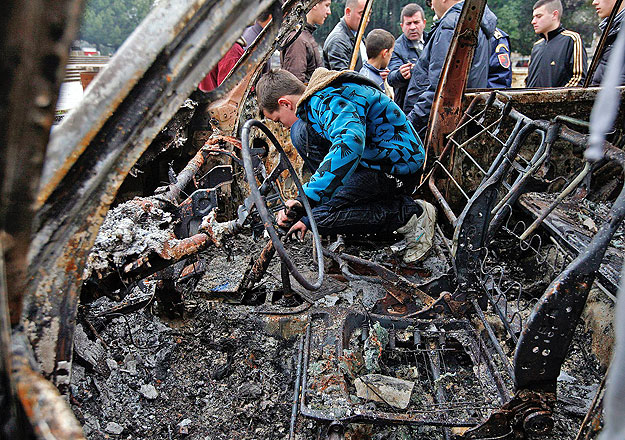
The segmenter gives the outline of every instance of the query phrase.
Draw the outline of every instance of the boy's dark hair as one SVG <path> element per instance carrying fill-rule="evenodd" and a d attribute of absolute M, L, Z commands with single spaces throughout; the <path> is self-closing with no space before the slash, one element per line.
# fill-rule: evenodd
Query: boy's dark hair
<path fill-rule="evenodd" d="M 366 38 L 365 42 L 367 57 L 370 58 L 375 58 L 380 54 L 382 50 L 387 49 L 393 48 L 395 43 L 395 39 L 393 35 L 389 32 L 383 29 L 375 29 L 370 32 Z"/>
<path fill-rule="evenodd" d="M 539 0 L 533 5 L 533 10 L 542 6 L 546 6 L 549 12 L 552 12 L 556 10 L 558 11 L 558 15 L 561 19 L 563 11 L 563 7 L 561 1 L 562 0 Z"/>
<path fill-rule="evenodd" d="M 305 85 L 296 77 L 291 73 L 283 69 L 277 69 L 269 72 L 261 77 L 256 86 L 256 91 L 258 103 L 261 110 L 265 110 L 271 112 L 278 110 L 278 99 L 286 95 L 300 95 L 304 93 L 305 89 Z"/>
<path fill-rule="evenodd" d="M 400 16 L 400 23 L 403 23 L 404 17 L 411 17 L 415 15 L 416 13 L 420 13 L 421 14 L 421 18 L 424 19 L 425 17 L 423 8 L 419 5 L 415 3 L 408 3 L 410 4 L 405 5 L 402 10 Z"/>

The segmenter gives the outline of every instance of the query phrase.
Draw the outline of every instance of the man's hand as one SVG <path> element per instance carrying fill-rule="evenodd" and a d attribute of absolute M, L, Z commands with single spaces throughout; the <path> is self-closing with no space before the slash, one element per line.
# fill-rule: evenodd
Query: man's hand
<path fill-rule="evenodd" d="M 299 221 L 293 225 L 289 230 L 287 234 L 287 237 L 293 237 L 293 236 L 301 242 L 304 238 L 307 232 L 307 228 L 305 224 L 301 221 Z"/>
<path fill-rule="evenodd" d="M 384 81 L 387 78 L 390 72 L 390 70 L 389 69 L 385 69 L 385 70 L 378 71 L 380 76 Z"/>
<path fill-rule="evenodd" d="M 399 71 L 403 78 L 406 79 L 410 79 L 411 75 L 411 70 L 414 65 L 411 63 L 407 63 L 400 66 Z"/>
<path fill-rule="evenodd" d="M 280 210 L 276 217 L 278 226 L 284 228 L 290 227 L 296 218 L 298 211 L 300 212 L 304 209 L 302 205 L 299 201 L 292 199 L 285 201 L 286 209 Z"/>

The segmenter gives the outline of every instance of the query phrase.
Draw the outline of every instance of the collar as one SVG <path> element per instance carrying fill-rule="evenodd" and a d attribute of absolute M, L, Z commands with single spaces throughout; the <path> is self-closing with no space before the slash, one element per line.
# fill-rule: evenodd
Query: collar
<path fill-rule="evenodd" d="M 369 69 L 379 74 L 378 73 L 385 69 L 379 69 L 371 64 L 367 61 L 365 61 L 363 65 Z"/>
<path fill-rule="evenodd" d="M 561 32 L 565 30 L 565 28 L 564 27 L 560 25 L 559 27 L 549 32 L 548 33 L 546 37 L 544 34 L 540 34 L 542 35 L 540 36 L 548 41 L 552 39 L 561 33 Z"/>
<path fill-rule="evenodd" d="M 623 20 L 623 18 L 625 15 L 625 9 L 624 9 L 617 13 L 617 14 L 614 19 L 610 33 L 614 31 L 618 31 L 620 29 L 620 25 Z M 602 31 L 606 28 L 609 19 L 609 15 L 608 17 L 604 18 L 599 25 L 599 26 Z"/>
<path fill-rule="evenodd" d="M 312 34 L 314 31 L 318 29 L 318 26 L 314 25 L 315 24 L 311 24 L 307 22 L 306 22 L 304 26 L 304 29 L 308 31 Z"/>

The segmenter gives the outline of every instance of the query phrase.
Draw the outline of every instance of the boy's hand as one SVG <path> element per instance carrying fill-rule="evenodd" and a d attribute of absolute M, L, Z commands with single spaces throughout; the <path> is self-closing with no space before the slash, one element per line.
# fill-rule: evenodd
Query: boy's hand
<path fill-rule="evenodd" d="M 301 213 L 303 209 L 302 205 L 299 201 L 292 199 L 285 201 L 286 209 L 280 210 L 277 215 L 276 218 L 278 226 L 284 228 L 290 227 L 300 211 Z"/>
<path fill-rule="evenodd" d="M 301 221 L 299 221 L 293 225 L 289 230 L 287 234 L 287 237 L 294 237 L 300 241 L 302 241 L 304 238 L 307 232 L 307 228 L 305 224 Z"/>
<path fill-rule="evenodd" d="M 411 63 L 407 63 L 401 66 L 400 65 L 399 71 L 403 78 L 406 79 L 410 79 L 411 75 L 411 70 L 414 65 Z"/>
<path fill-rule="evenodd" d="M 379 71 L 380 77 L 384 80 L 386 80 L 390 72 L 390 70 L 388 69 L 383 70 Z"/>

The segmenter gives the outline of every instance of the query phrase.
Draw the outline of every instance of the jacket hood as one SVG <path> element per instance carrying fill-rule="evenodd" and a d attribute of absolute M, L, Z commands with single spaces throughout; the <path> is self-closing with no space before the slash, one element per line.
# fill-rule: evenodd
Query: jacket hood
<path fill-rule="evenodd" d="M 497 17 L 486 5 L 480 26 L 482 30 L 489 40 L 493 35 L 497 25 Z M 450 8 L 440 21 L 440 25 L 454 29 L 457 23 L 465 1 L 462 1 L 457 3 Z"/>
<path fill-rule="evenodd" d="M 348 82 L 371 86 L 378 90 L 378 86 L 372 81 L 354 71 L 349 70 L 339 71 L 334 71 L 321 67 L 314 71 L 306 88 L 303 94 L 297 104 L 298 109 L 302 103 L 308 99 L 315 93 L 329 86 Z"/>

